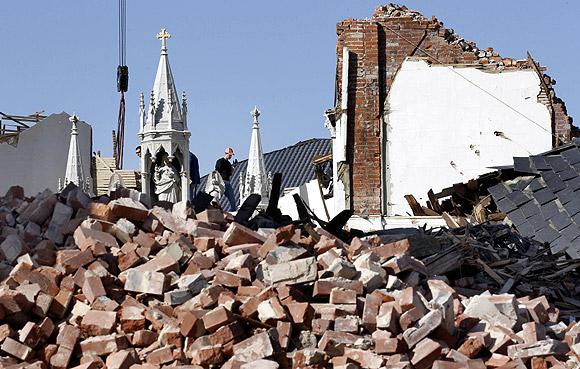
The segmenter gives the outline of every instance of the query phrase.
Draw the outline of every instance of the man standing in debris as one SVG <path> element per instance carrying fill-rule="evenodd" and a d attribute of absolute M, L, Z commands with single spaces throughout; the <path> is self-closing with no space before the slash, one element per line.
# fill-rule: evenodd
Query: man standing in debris
<path fill-rule="evenodd" d="M 190 202 L 194 198 L 197 192 L 197 188 L 200 183 L 199 165 L 197 156 L 191 152 L 189 152 L 190 179 L 189 196 Z"/>
<path fill-rule="evenodd" d="M 216 161 L 215 170 L 220 173 L 225 185 L 225 194 L 228 200 L 229 204 L 229 209 L 224 209 L 227 211 L 235 211 L 237 208 L 236 204 L 235 197 L 232 186 L 230 182 L 231 177 L 233 173 L 233 167 L 229 160 L 234 156 L 234 152 L 232 148 L 228 147 L 225 151 L 225 155 L 221 158 Z"/>
<path fill-rule="evenodd" d="M 137 175 L 136 178 L 136 187 L 140 192 L 142 188 L 141 178 L 141 175 Z M 141 159 L 141 154 L 142 156 L 141 150 L 141 146 L 137 146 L 135 149 L 135 153 L 137 157 Z"/>

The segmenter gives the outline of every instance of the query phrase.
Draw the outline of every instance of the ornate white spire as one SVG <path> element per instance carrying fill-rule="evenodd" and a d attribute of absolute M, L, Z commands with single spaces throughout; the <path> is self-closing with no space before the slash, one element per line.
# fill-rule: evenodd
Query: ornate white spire
<path fill-rule="evenodd" d="M 68 119 L 72 124 L 70 143 L 64 182 L 63 188 L 71 182 L 84 191 L 90 194 L 91 190 L 90 187 L 90 177 L 85 177 L 83 171 L 82 161 L 78 143 L 78 129 L 77 124 L 79 120 L 75 113 Z"/>
<path fill-rule="evenodd" d="M 149 197 L 153 201 L 184 201 L 188 200 L 189 184 L 189 143 L 190 133 L 187 129 L 186 120 L 187 107 L 184 93 L 183 106 L 179 100 L 168 58 L 167 47 L 167 41 L 172 36 L 163 28 L 156 36 L 161 42 L 161 53 L 153 88 L 151 92 L 149 107 L 147 109 L 141 96 L 140 101 L 140 117 L 141 129 L 138 135 L 140 140 L 141 148 L 141 173 L 142 193 Z"/>
<path fill-rule="evenodd" d="M 263 207 L 267 206 L 269 199 L 270 185 L 265 167 L 263 152 L 261 142 L 258 117 L 260 116 L 260 112 L 255 106 L 251 113 L 253 120 L 251 140 L 248 158 L 248 162 L 243 184 L 240 188 L 240 197 L 242 202 L 251 194 L 259 194 L 263 197 L 259 206 Z"/>
<path fill-rule="evenodd" d="M 156 36 L 162 42 L 160 59 L 152 92 L 151 101 L 152 106 L 147 117 L 147 125 L 146 129 L 152 129 L 156 127 L 164 130 L 168 129 L 183 130 L 183 118 L 173 77 L 168 59 L 167 46 L 166 42 L 171 36 L 164 27 Z"/>

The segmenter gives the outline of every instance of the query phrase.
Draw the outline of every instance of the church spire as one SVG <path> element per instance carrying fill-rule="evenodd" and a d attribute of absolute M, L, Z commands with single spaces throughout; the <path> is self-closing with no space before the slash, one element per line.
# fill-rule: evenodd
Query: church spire
<path fill-rule="evenodd" d="M 152 93 L 152 99 L 154 102 L 154 106 L 147 119 L 147 125 L 146 129 L 173 129 L 180 130 L 184 129 L 183 122 L 182 112 L 178 97 L 176 88 L 168 58 L 167 45 L 167 40 L 171 38 L 171 34 L 163 27 L 156 36 L 161 42 L 161 52 L 155 80 Z"/>
<path fill-rule="evenodd" d="M 63 188 L 71 182 L 73 183 L 82 190 L 90 194 L 91 190 L 90 187 L 90 179 L 84 176 L 82 163 L 78 140 L 78 129 L 77 124 L 79 120 L 75 113 L 68 119 L 72 124 L 70 141 L 64 183 L 63 182 Z"/>
<path fill-rule="evenodd" d="M 251 194 L 260 194 L 262 198 L 260 203 L 260 207 L 266 207 L 268 203 L 270 187 L 266 171 L 261 141 L 258 119 L 261 113 L 255 106 L 251 113 L 253 119 L 251 140 L 248 158 L 247 170 L 244 177 L 244 181 L 240 189 L 240 197 L 242 202 Z"/>
<path fill-rule="evenodd" d="M 145 107 L 144 96 L 140 95 L 139 110 L 141 128 L 138 134 L 141 146 L 141 173 L 142 193 L 150 198 L 153 203 L 157 201 L 187 201 L 189 190 L 189 143 L 190 133 L 187 129 L 186 119 L 187 107 L 184 94 L 183 104 L 180 103 L 168 58 L 167 41 L 172 36 L 163 28 L 156 36 L 161 42 L 161 49 L 159 62 L 149 102 L 149 108 Z"/>

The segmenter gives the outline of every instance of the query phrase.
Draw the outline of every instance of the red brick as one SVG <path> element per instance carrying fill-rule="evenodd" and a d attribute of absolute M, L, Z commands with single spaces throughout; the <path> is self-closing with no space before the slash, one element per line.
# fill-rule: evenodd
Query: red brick
<path fill-rule="evenodd" d="M 330 279 L 319 279 L 314 283 L 313 297 L 324 296 L 329 296 L 333 288 L 338 287 L 349 289 L 356 291 L 358 295 L 363 294 L 363 285 L 361 281 L 357 280 L 347 281 L 340 279 L 328 278 Z"/>
<path fill-rule="evenodd" d="M 411 359 L 411 363 L 415 369 L 426 369 L 431 368 L 434 361 L 438 358 L 441 353 L 442 348 L 440 344 L 428 338 L 426 338 L 419 342 L 413 351 L 413 355 Z"/>
<path fill-rule="evenodd" d="M 137 347 L 145 347 L 150 345 L 156 341 L 158 337 L 158 333 L 148 330 L 140 330 L 133 333 L 132 341 L 132 345 L 136 346 Z"/>
<path fill-rule="evenodd" d="M 106 292 L 102 282 L 98 276 L 90 275 L 85 277 L 83 285 L 83 293 L 90 303 L 94 303 L 95 299 L 101 296 L 106 296 Z"/>
<path fill-rule="evenodd" d="M 84 251 L 72 250 L 66 250 L 69 251 L 73 251 L 68 256 L 64 256 L 63 260 L 62 260 L 61 264 L 64 268 L 66 274 L 73 274 L 77 269 L 81 267 L 89 264 L 94 261 L 94 259 L 92 251 L 88 249 Z M 57 260 L 58 258 L 58 254 L 61 252 L 57 252 Z"/>
<path fill-rule="evenodd" d="M 80 335 L 80 330 L 72 325 L 63 325 L 59 330 L 58 337 L 57 335 L 56 343 L 60 346 L 73 350 L 75 346 Z"/>
<path fill-rule="evenodd" d="M 4 341 L 0 347 L 1 350 L 21 360 L 25 361 L 32 357 L 33 353 L 31 348 L 7 336 Z"/>
<path fill-rule="evenodd" d="M 83 355 L 104 355 L 119 351 L 128 347 L 129 343 L 126 336 L 122 335 L 114 334 L 102 336 L 90 337 L 80 342 L 80 350 Z"/>
<path fill-rule="evenodd" d="M 116 324 L 117 313 L 113 312 L 90 310 L 83 318 L 81 322 L 81 329 L 85 335 L 94 336 L 106 335 L 113 332 L 114 328 Z"/>
<path fill-rule="evenodd" d="M 63 346 L 59 346 L 56 352 L 50 359 L 50 364 L 51 368 L 58 369 L 65 369 L 69 367 L 69 363 L 73 354 L 73 350 Z"/>
<path fill-rule="evenodd" d="M 313 319 L 311 323 L 312 333 L 316 335 L 320 336 L 324 335 L 327 331 L 332 330 L 334 325 L 334 321 L 333 320 L 325 319 Z"/>
<path fill-rule="evenodd" d="M 96 203 L 92 202 L 87 209 L 89 214 L 91 217 L 107 221 L 113 221 L 114 219 L 111 209 L 106 204 Z"/>
<path fill-rule="evenodd" d="M 127 197 L 125 197 L 112 201 L 108 206 L 111 212 L 114 217 L 121 218 L 125 218 L 134 221 L 141 222 L 145 221 L 149 213 L 146 207 L 140 203 Z"/>
<path fill-rule="evenodd" d="M 121 328 L 124 333 L 131 333 L 140 330 L 145 329 L 145 322 L 144 309 L 138 306 L 132 306 L 123 306 L 120 311 L 120 322 Z"/>
<path fill-rule="evenodd" d="M 229 324 L 233 319 L 231 312 L 222 306 L 215 307 L 216 308 L 204 315 L 202 319 L 204 324 L 205 329 L 211 332 L 215 332 L 219 327 Z"/>
<path fill-rule="evenodd" d="M 244 336 L 245 330 L 241 323 L 236 321 L 232 323 L 225 326 L 220 327 L 217 331 L 207 336 L 209 341 L 213 345 L 220 345 L 225 346 L 240 337 Z"/>
<path fill-rule="evenodd" d="M 196 237 L 194 240 L 194 245 L 198 251 L 204 252 L 205 251 L 215 248 L 216 244 L 215 238 L 209 237 Z"/>
<path fill-rule="evenodd" d="M 357 300 L 357 295 L 356 291 L 347 289 L 339 288 L 332 288 L 330 295 L 330 304 L 356 304 Z"/>
<path fill-rule="evenodd" d="M 338 332 L 358 333 L 359 321 L 358 316 L 354 316 L 350 315 L 345 317 L 337 317 L 334 321 L 334 330 Z"/>
<path fill-rule="evenodd" d="M 237 358 L 243 361 L 248 362 L 254 361 L 260 359 L 267 357 L 273 354 L 274 350 L 267 332 L 264 332 L 253 336 L 233 346 L 233 351 Z"/>
<path fill-rule="evenodd" d="M 232 246 L 249 243 L 263 243 L 266 239 L 265 237 L 250 229 L 240 224 L 233 222 L 235 223 L 231 223 L 228 229 L 224 234 L 223 239 L 226 245 Z"/>
<path fill-rule="evenodd" d="M 463 342 L 463 344 L 456 350 L 471 359 L 476 358 L 479 353 L 484 349 L 485 349 L 485 345 L 483 341 L 476 338 L 470 338 Z"/>
<path fill-rule="evenodd" d="M 314 316 L 314 310 L 309 303 L 291 303 L 286 305 L 287 308 L 293 323 L 299 327 L 303 328 L 308 327 L 311 323 Z"/>
<path fill-rule="evenodd" d="M 258 306 L 258 315 L 259 319 L 263 322 L 267 322 L 273 320 L 282 320 L 286 318 L 286 313 L 284 308 L 277 297 L 273 296 L 267 300 L 261 302 Z"/>
<path fill-rule="evenodd" d="M 152 364 L 159 365 L 168 363 L 173 361 L 173 349 L 166 346 L 153 351 L 147 355 L 146 362 Z"/>
<path fill-rule="evenodd" d="M 229 287 L 237 287 L 242 285 L 242 278 L 236 274 L 221 270 L 217 269 L 213 271 L 215 272 L 215 278 L 214 283 L 220 284 Z"/>
<path fill-rule="evenodd" d="M 115 352 L 109 355 L 106 360 L 106 369 L 129 369 L 131 365 L 135 364 L 139 361 L 136 352 L 133 350 L 122 350 L 124 351 Z"/>

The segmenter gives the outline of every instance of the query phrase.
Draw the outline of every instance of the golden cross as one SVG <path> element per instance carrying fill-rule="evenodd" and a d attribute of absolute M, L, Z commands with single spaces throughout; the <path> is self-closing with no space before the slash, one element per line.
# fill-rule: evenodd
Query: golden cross
<path fill-rule="evenodd" d="M 155 36 L 162 42 L 162 49 L 166 49 L 166 40 L 170 38 L 171 38 L 171 34 L 169 34 L 165 28 L 161 28 L 160 32 Z"/>

